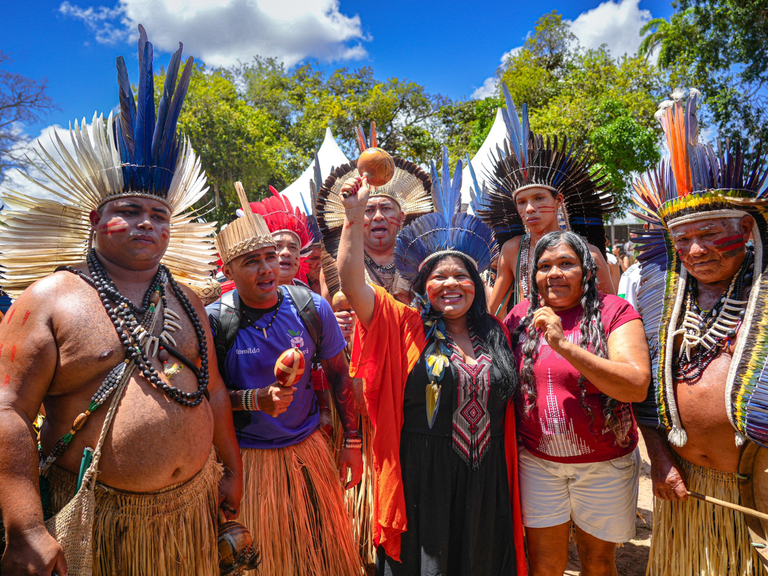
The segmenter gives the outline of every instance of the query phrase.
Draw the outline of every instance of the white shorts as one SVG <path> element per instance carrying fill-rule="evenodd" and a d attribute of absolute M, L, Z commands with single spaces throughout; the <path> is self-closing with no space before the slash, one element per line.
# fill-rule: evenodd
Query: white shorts
<path fill-rule="evenodd" d="M 533 455 L 521 446 L 519 452 L 519 476 L 524 526 L 532 528 L 546 528 L 563 524 L 572 519 L 581 530 L 603 541 L 619 543 L 628 541 L 635 536 L 635 520 L 639 486 L 640 456 L 637 448 L 631 453 L 612 460 L 593 463 L 568 464 L 544 460 Z"/>

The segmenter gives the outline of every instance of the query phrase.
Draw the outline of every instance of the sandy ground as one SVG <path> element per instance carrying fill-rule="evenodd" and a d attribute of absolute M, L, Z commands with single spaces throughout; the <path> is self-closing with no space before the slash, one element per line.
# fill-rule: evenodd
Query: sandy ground
<path fill-rule="evenodd" d="M 650 464 L 645 445 L 640 434 L 640 448 L 642 460 L 638 504 L 638 515 L 635 522 L 636 532 L 635 538 L 617 549 L 616 555 L 617 571 L 620 576 L 644 576 L 648 558 L 652 525 L 653 497 L 650 476 Z M 578 554 L 575 544 L 571 542 L 569 552 L 569 561 L 565 575 L 574 576 L 581 574 Z"/>

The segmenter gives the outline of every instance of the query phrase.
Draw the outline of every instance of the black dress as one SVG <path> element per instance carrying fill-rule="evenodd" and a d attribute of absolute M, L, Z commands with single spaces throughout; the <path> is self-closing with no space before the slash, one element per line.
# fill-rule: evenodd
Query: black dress
<path fill-rule="evenodd" d="M 423 354 L 408 377 L 404 393 L 404 417 L 400 453 L 407 522 L 407 531 L 401 535 L 401 563 L 389 558 L 381 545 L 377 551 L 376 574 L 382 576 L 503 576 L 516 574 L 512 515 L 504 443 L 504 421 L 507 402 L 500 397 L 498 386 L 500 375 L 479 340 L 474 338 L 478 365 L 465 365 L 458 354 L 453 354 L 450 367 L 441 382 L 441 399 L 433 428 L 428 427 L 425 390 L 429 381 Z"/>

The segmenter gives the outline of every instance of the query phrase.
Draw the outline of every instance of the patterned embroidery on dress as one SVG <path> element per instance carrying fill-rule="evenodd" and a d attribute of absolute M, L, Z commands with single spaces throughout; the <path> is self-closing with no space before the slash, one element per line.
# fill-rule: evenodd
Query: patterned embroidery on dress
<path fill-rule="evenodd" d="M 483 346 L 479 338 L 472 336 L 472 342 L 477 364 L 465 364 L 458 350 L 452 343 L 453 353 L 449 361 L 457 368 L 458 375 L 457 392 L 458 403 L 452 418 L 452 436 L 454 449 L 470 468 L 478 469 L 490 443 L 490 416 L 488 408 L 488 402 L 490 391 L 490 374 L 491 360 L 487 351 Z"/>
<path fill-rule="evenodd" d="M 565 412 L 558 407 L 557 398 L 553 390 L 550 368 L 548 372 L 548 393 L 546 397 L 546 407 L 543 411 L 543 417 L 539 417 L 542 433 L 537 451 L 550 456 L 562 458 L 586 455 L 594 451 L 576 434 L 572 418 L 566 418 Z"/>

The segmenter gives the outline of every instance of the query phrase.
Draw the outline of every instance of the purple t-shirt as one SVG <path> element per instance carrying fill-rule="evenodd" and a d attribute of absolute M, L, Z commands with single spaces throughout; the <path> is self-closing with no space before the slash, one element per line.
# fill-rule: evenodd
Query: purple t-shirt
<path fill-rule="evenodd" d="M 268 326 L 275 310 L 268 311 L 251 325 L 243 312 L 239 330 L 234 343 L 227 353 L 226 364 L 228 376 L 222 375 L 229 389 L 256 389 L 266 387 L 275 383 L 274 368 L 276 358 L 286 350 L 295 346 L 304 354 L 306 370 L 296 387 L 292 402 L 286 412 L 274 418 L 260 411 L 250 413 L 251 418 L 249 423 L 236 431 L 240 447 L 261 449 L 280 448 L 297 444 L 312 434 L 318 428 L 319 414 L 317 402 L 311 379 L 311 362 L 316 350 L 313 340 L 288 293 L 281 288 L 284 297 L 276 316 L 265 337 L 262 328 Z M 333 358 L 345 348 L 346 342 L 330 306 L 320 295 L 312 294 L 322 325 L 322 338 L 317 357 L 322 360 Z M 219 325 L 220 301 L 206 307 L 214 336 Z"/>

